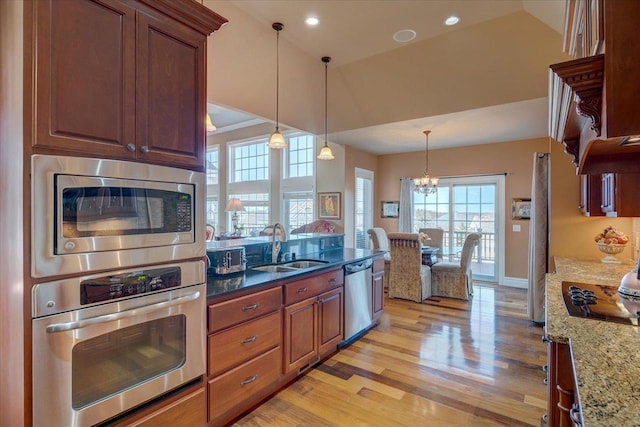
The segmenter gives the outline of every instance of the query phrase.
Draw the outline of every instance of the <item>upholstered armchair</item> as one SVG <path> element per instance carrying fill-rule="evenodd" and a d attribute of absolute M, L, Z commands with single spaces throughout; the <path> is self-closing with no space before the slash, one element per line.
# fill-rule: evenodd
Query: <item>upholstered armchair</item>
<path fill-rule="evenodd" d="M 431 296 L 431 269 L 427 266 L 422 264 L 422 244 L 418 233 L 388 233 L 391 257 L 388 296 L 391 298 L 400 298 L 407 299 L 419 302 Z"/>
<path fill-rule="evenodd" d="M 372 249 L 378 249 L 376 250 L 386 251 L 384 258 L 384 262 L 385 264 L 384 269 L 383 286 L 387 289 L 389 284 L 391 256 L 389 250 L 389 243 L 387 235 L 384 229 L 379 227 L 373 227 L 375 228 L 368 229 L 367 232 L 370 238 L 371 242 Z"/>
<path fill-rule="evenodd" d="M 427 235 L 431 240 L 426 244 L 429 246 L 440 248 L 436 255 L 439 261 L 443 261 L 443 238 L 444 230 L 441 228 L 420 228 L 419 232 Z"/>
<path fill-rule="evenodd" d="M 432 285 L 432 294 L 435 296 L 441 296 L 468 300 L 473 293 L 472 284 L 471 259 L 475 248 L 478 244 L 481 236 L 479 233 L 470 233 L 466 238 L 461 253 L 460 262 L 440 262 L 433 265 L 431 269 Z"/>

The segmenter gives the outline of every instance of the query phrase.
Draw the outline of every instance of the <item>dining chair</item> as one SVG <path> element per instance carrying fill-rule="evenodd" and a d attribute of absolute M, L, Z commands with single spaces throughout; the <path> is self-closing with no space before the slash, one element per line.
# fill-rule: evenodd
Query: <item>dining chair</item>
<path fill-rule="evenodd" d="M 475 248 L 479 243 L 481 233 L 469 233 L 466 238 L 461 253 L 460 262 L 449 262 L 445 261 L 434 264 L 431 268 L 432 292 L 433 296 L 442 296 L 467 300 L 473 295 L 472 281 L 471 260 Z"/>
<path fill-rule="evenodd" d="M 388 295 L 391 298 L 399 298 L 411 300 L 419 302 L 431 296 L 431 270 L 429 266 L 422 264 L 422 244 L 418 233 L 389 233 L 389 243 L 391 255 L 390 272 Z"/>
<path fill-rule="evenodd" d="M 427 246 L 437 247 L 439 249 L 436 255 L 439 261 L 443 261 L 443 240 L 444 230 L 441 228 L 420 228 L 419 232 L 427 235 L 430 239 Z"/>

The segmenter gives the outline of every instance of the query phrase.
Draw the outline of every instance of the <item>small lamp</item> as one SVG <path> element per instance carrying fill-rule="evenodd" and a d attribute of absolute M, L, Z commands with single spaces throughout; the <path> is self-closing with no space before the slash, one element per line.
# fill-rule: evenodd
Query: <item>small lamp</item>
<path fill-rule="evenodd" d="M 238 223 L 239 218 L 237 214 L 238 211 L 245 211 L 245 210 L 240 199 L 236 198 L 231 198 L 228 202 L 226 207 L 225 212 L 233 212 L 232 218 L 232 222 L 234 229 L 235 234 L 239 234 Z"/>

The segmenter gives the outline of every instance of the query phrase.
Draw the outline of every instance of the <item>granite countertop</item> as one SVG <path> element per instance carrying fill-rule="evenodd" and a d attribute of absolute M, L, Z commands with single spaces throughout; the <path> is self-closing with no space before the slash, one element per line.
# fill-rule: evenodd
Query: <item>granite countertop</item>
<path fill-rule="evenodd" d="M 572 354 L 583 418 L 583 425 L 587 427 L 602 426 L 640 426 L 640 405 L 638 401 L 640 394 L 640 362 L 635 360 L 635 355 L 640 349 L 640 327 L 618 323 L 569 316 L 564 305 L 561 289 L 563 280 L 612 286 L 618 286 L 622 277 L 635 267 L 631 264 L 604 264 L 598 261 L 589 261 L 565 258 L 555 258 L 556 274 L 546 274 L 546 315 L 545 328 L 546 336 L 553 341 L 570 344 Z"/>
<path fill-rule="evenodd" d="M 310 254 L 299 257 L 298 260 L 310 259 L 327 261 L 327 263 L 319 266 L 292 272 L 262 272 L 253 270 L 249 268 L 244 272 L 231 274 L 226 276 L 218 276 L 207 275 L 207 299 L 214 299 L 229 295 L 234 292 L 245 291 L 250 288 L 256 289 L 265 285 L 273 284 L 274 282 L 321 271 L 342 266 L 346 264 L 374 257 L 379 255 L 381 256 L 386 252 L 377 250 L 346 248 L 330 250 L 317 254 Z"/>

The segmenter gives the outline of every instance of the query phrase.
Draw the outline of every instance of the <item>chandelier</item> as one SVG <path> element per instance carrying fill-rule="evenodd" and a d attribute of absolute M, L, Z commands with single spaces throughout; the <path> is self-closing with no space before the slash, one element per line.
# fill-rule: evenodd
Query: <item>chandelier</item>
<path fill-rule="evenodd" d="M 428 136 L 431 131 L 426 129 L 423 133 L 424 133 L 426 137 L 425 164 L 425 172 L 423 177 L 417 178 L 414 179 L 414 191 L 425 195 L 437 192 L 437 187 L 439 178 L 435 177 L 429 175 L 428 170 Z"/>

